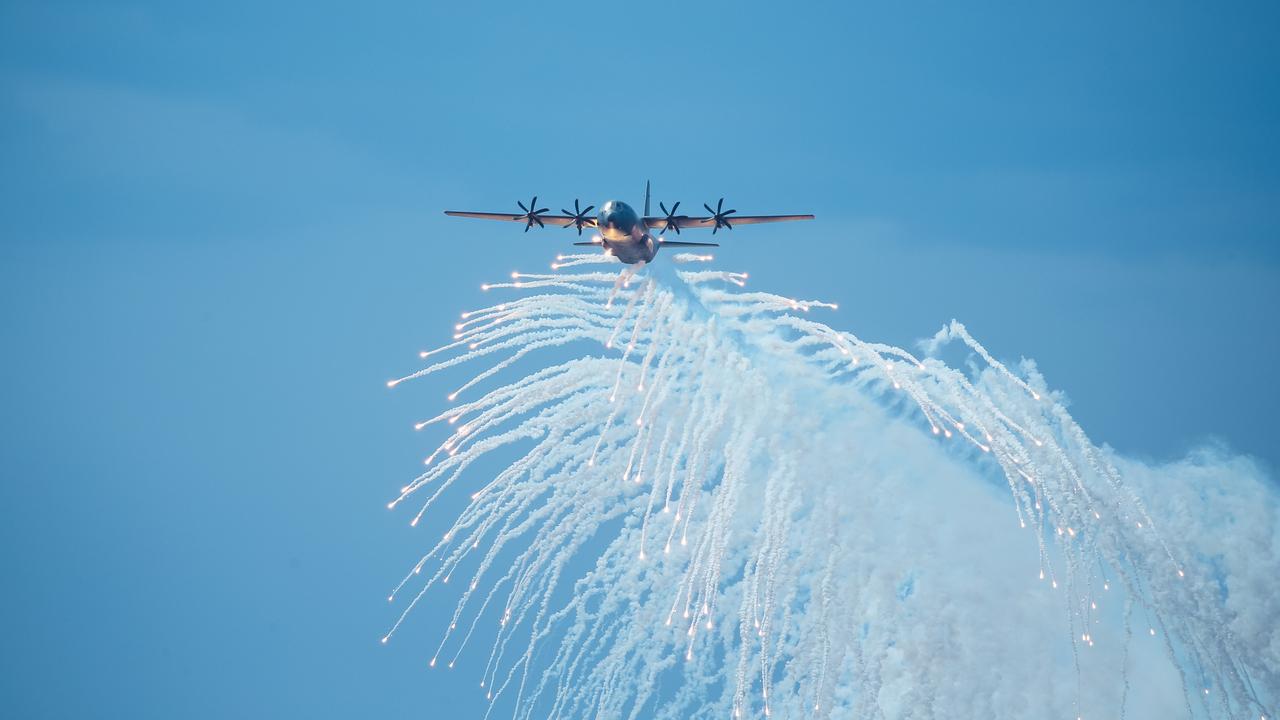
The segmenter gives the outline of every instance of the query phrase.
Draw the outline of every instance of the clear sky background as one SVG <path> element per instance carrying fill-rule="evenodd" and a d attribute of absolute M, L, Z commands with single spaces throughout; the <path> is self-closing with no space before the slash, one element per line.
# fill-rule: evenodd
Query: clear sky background
<path fill-rule="evenodd" d="M 423 542 L 382 506 L 415 470 L 427 444 L 409 425 L 441 408 L 450 378 L 387 391 L 383 381 L 418 368 L 416 352 L 445 340 L 459 311 L 488 303 L 477 286 L 518 269 L 543 269 L 572 233 L 445 218 L 443 208 L 506 211 L 535 193 L 554 209 L 617 197 L 639 206 L 646 178 L 659 199 L 693 210 L 722 196 L 742 213 L 815 212 L 816 223 L 737 229 L 717 255 L 725 268 L 750 271 L 754 287 L 841 304 L 831 323 L 872 340 L 909 345 L 957 317 L 1001 359 L 1034 358 L 1093 438 L 1134 456 L 1169 460 L 1212 438 L 1275 466 L 1280 239 L 1280 11 L 1274 3 L 957 3 L 701 4 L 408 3 L 358 7 L 315 3 L 3 3 L 0 7 L 0 432 L 0 554 L 5 566 L 0 702 L 15 717 L 425 716 L 432 707 L 469 715 L 483 705 L 468 676 L 427 672 L 425 643 L 377 644 L 392 615 L 384 596 Z"/>

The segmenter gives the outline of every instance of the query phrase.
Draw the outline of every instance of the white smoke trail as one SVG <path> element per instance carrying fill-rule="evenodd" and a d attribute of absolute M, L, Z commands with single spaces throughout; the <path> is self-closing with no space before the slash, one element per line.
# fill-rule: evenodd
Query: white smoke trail
<path fill-rule="evenodd" d="M 739 290 L 747 275 L 658 265 L 641 271 L 513 274 L 513 282 L 484 286 L 539 291 L 464 315 L 446 358 L 390 384 L 490 358 L 450 399 L 471 393 L 538 349 L 590 343 L 598 351 L 517 378 L 417 425 L 444 424 L 453 430 L 391 505 L 415 504 L 414 524 L 446 492 L 469 493 L 471 502 L 393 591 L 410 597 L 383 642 L 397 632 L 420 598 L 461 572 L 468 576 L 430 662 L 454 666 L 472 640 L 489 644 L 477 673 L 491 706 L 521 717 L 1082 717 L 1172 714 L 1209 717 L 1268 717 L 1280 683 L 1277 514 L 1275 494 L 1251 462 L 1213 457 L 1158 469 L 1134 463 L 1092 443 L 1028 362 L 1016 375 L 954 321 L 926 345 L 926 357 L 866 341 L 806 317 L 832 304 Z M 985 362 L 971 377 L 931 355 L 956 340 Z M 605 255 L 558 256 L 553 270 L 613 263 Z M 489 453 L 507 464 L 494 478 L 466 471 Z M 681 253 L 674 263 L 706 262 L 711 257 Z"/>

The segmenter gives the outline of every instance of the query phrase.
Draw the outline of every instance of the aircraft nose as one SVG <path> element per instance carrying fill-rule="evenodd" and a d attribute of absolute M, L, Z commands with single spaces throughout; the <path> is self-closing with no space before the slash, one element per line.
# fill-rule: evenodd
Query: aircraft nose
<path fill-rule="evenodd" d="M 635 226 L 637 218 L 634 212 L 629 207 L 622 203 L 610 201 L 603 206 L 598 219 L 598 225 L 602 234 L 607 238 L 614 240 L 621 240 L 629 237 Z"/>

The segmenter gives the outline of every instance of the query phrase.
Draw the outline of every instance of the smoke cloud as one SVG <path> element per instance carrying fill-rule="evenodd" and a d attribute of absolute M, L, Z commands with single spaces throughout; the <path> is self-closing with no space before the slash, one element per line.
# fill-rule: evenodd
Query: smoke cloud
<path fill-rule="evenodd" d="M 452 343 L 423 355 L 430 365 L 389 385 L 460 366 L 477 373 L 451 393 L 451 407 L 417 425 L 445 438 L 391 504 L 416 526 L 450 496 L 469 501 L 431 542 L 389 598 L 401 610 L 383 642 L 399 631 L 428 591 L 457 601 L 449 618 L 415 618 L 440 630 L 429 663 L 469 674 L 497 713 L 526 717 L 1270 717 L 1280 684 L 1280 543 L 1275 486 L 1257 463 L 1208 446 L 1175 463 L 1147 464 L 1093 443 L 1029 361 L 1007 368 L 955 321 L 923 345 L 920 356 L 815 321 L 830 304 L 747 290 L 745 274 L 695 268 L 708 257 L 685 254 L 639 272 L 598 254 L 561 257 L 550 274 L 521 274 L 485 289 L 508 294 L 503 303 L 463 315 Z M 949 367 L 940 355 L 964 354 L 966 370 Z M 477 471 L 485 458 L 500 460 L 497 473 Z M 570 358 L 536 366 L 540 352 Z"/>

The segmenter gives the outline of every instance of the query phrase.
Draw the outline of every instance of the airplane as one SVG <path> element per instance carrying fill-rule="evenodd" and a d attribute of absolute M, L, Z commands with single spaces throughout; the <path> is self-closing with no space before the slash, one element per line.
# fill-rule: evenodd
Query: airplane
<path fill-rule="evenodd" d="M 574 210 L 562 209 L 563 215 L 547 215 L 549 208 L 538 208 L 536 195 L 528 206 L 518 201 L 522 214 L 476 212 L 445 210 L 448 216 L 486 219 L 525 223 L 524 231 L 528 232 L 535 224 L 542 229 L 548 224 L 564 227 L 575 227 L 580 237 L 584 228 L 597 228 L 600 234 L 590 241 L 574 242 L 574 246 L 603 246 L 607 252 L 626 264 L 647 263 L 652 261 L 660 247 L 718 247 L 718 243 L 690 242 L 667 240 L 663 237 L 668 229 L 679 235 L 682 229 L 711 227 L 713 236 L 721 227 L 732 230 L 734 224 L 750 224 L 814 219 L 812 214 L 786 215 L 740 215 L 730 218 L 737 210 L 723 210 L 724 198 L 720 199 L 715 209 L 704 203 L 708 216 L 693 216 L 677 214 L 680 202 L 676 202 L 669 211 L 660 201 L 661 215 L 650 215 L 650 186 L 646 181 L 644 213 L 641 217 L 627 204 L 619 200 L 605 201 L 596 217 L 588 217 L 594 206 L 581 207 L 576 198 Z M 651 231 L 660 228 L 656 236 Z"/>

